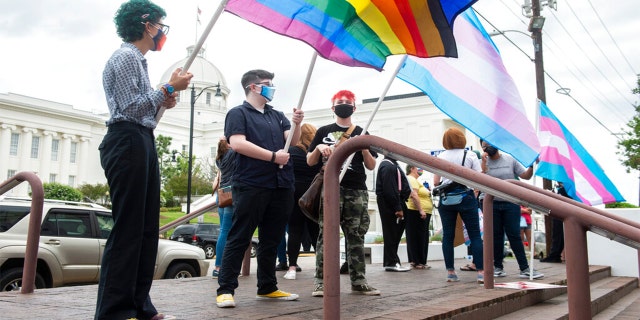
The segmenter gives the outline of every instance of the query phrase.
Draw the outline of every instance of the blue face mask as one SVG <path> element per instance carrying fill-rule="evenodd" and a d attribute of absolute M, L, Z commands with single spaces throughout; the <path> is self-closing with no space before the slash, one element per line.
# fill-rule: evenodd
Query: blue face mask
<path fill-rule="evenodd" d="M 268 102 L 272 101 L 274 95 L 275 89 L 275 87 L 271 86 L 261 85 L 261 88 L 260 95 L 264 97 Z"/>

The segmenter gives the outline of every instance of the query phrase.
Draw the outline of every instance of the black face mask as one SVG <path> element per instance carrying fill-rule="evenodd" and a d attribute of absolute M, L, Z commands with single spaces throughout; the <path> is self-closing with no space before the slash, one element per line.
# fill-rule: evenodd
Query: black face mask
<path fill-rule="evenodd" d="M 353 105 L 345 104 L 341 104 L 334 106 L 334 112 L 338 117 L 342 118 L 346 118 L 350 117 L 353 113 L 354 111 L 354 107 Z"/>
<path fill-rule="evenodd" d="M 495 147 L 491 146 L 487 146 L 484 150 L 488 155 L 492 157 L 493 156 L 497 153 L 498 150 Z"/>

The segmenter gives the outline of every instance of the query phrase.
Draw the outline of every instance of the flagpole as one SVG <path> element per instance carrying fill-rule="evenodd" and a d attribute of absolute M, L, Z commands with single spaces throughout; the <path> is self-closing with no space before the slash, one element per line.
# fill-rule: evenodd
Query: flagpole
<path fill-rule="evenodd" d="M 368 120 L 368 121 L 363 129 L 362 134 L 366 134 L 370 125 L 372 121 L 383 101 L 391 85 L 398 74 L 403 65 L 404 65 L 408 55 L 405 54 L 400 61 L 397 66 L 394 72 L 391 76 L 386 86 L 380 96 Z M 350 165 L 355 153 L 352 153 L 343 164 L 339 179 L 341 181 L 346 173 L 346 169 Z"/>
<path fill-rule="evenodd" d="M 194 47 L 193 51 L 189 57 L 186 61 L 181 71 L 181 75 L 184 75 L 189 69 L 191 65 L 200 51 L 203 45 L 209 34 L 219 17 L 222 13 L 226 5 L 229 0 L 222 0 L 216 11 L 212 17 L 209 23 L 204 30 L 199 40 Z M 165 107 L 161 107 L 158 111 L 155 116 L 156 122 L 159 122 L 163 115 L 166 109 Z"/>
<path fill-rule="evenodd" d="M 308 69 L 307 73 L 300 97 L 297 105 L 297 109 L 301 110 L 304 101 L 310 80 L 315 64 L 317 57 L 317 51 L 314 50 Z M 287 151 L 291 143 L 292 138 L 297 128 L 297 124 L 292 121 L 292 126 L 289 133 L 283 150 Z M 283 165 L 280 165 L 279 168 L 283 168 Z"/>
<path fill-rule="evenodd" d="M 528 239 L 530 246 L 530 254 L 531 260 L 529 264 L 530 266 L 530 281 L 534 280 L 533 279 L 533 275 L 535 255 L 535 230 L 532 230 L 531 234 L 532 234 L 531 239 Z M 541 99 L 536 99 L 535 109 L 535 121 L 534 128 L 537 136 L 539 136 L 540 109 L 540 105 Z M 533 178 L 532 182 L 535 187 L 536 184 L 536 177 L 535 172 L 537 168 L 537 161 L 534 161 L 532 165 L 533 167 Z M 536 222 L 536 211 L 532 208 L 531 218 L 532 216 L 532 222 Z"/>

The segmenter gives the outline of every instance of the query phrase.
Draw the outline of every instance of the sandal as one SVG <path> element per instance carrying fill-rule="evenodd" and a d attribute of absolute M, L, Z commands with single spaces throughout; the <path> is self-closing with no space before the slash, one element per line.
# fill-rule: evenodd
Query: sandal
<path fill-rule="evenodd" d="M 413 267 L 416 269 L 425 269 L 425 266 L 421 264 L 418 264 Z"/>
<path fill-rule="evenodd" d="M 460 270 L 463 271 L 478 271 L 475 267 L 469 264 L 465 265 L 467 266 L 460 267 Z"/>

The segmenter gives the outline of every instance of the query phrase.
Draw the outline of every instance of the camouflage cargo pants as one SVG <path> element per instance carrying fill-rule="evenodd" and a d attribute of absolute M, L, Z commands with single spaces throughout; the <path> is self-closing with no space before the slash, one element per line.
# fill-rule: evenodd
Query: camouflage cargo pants
<path fill-rule="evenodd" d="M 348 262 L 351 285 L 357 285 L 366 284 L 365 271 L 364 237 L 369 228 L 370 220 L 368 212 L 368 192 L 365 190 L 355 190 L 340 187 L 340 223 L 346 242 L 346 258 Z M 316 247 L 316 263 L 315 284 L 323 284 L 323 209 L 321 204 L 319 220 L 320 229 Z"/>

